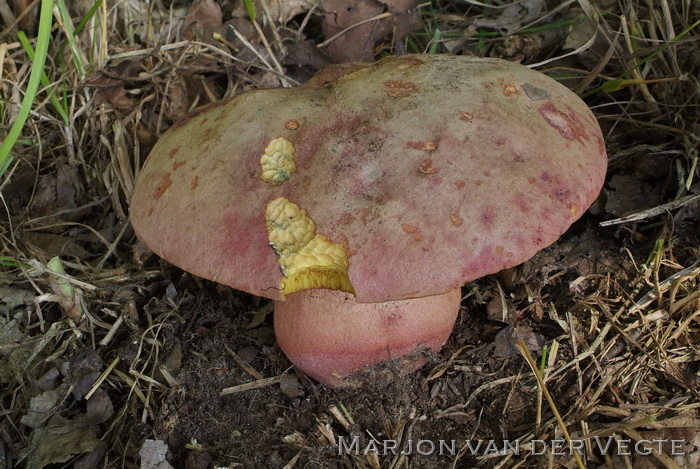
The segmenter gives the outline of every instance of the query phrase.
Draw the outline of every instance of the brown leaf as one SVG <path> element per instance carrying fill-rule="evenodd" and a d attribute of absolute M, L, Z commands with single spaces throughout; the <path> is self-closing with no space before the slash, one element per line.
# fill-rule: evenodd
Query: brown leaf
<path fill-rule="evenodd" d="M 679 209 L 674 218 L 674 222 L 678 224 L 686 222 L 691 222 L 700 223 L 700 200 L 696 200 L 696 201 L 685 205 Z"/>
<path fill-rule="evenodd" d="M 290 398 L 294 398 L 302 396 L 304 392 L 299 382 L 298 377 L 294 374 L 284 374 L 281 378 L 279 383 L 280 389 L 286 396 Z"/>
<path fill-rule="evenodd" d="M 110 419 L 113 414 L 113 403 L 105 390 L 98 388 L 86 402 L 86 412 L 76 417 L 74 421 L 88 426 L 101 424 Z"/>
<path fill-rule="evenodd" d="M 57 256 L 62 257 L 68 256 L 73 257 L 83 258 L 87 256 L 87 251 L 72 238 L 64 235 L 36 232 L 24 232 L 22 235 L 23 242 L 29 247 L 29 251 L 34 253 L 38 250 L 48 258 L 52 258 Z"/>
<path fill-rule="evenodd" d="M 613 215 L 620 216 L 639 210 L 653 207 L 659 203 L 659 194 L 652 186 L 639 180 L 634 175 L 617 174 L 613 176 L 608 184 L 609 188 L 605 190 L 607 198 L 606 210 Z"/>
<path fill-rule="evenodd" d="M 41 218 L 40 225 L 52 225 L 64 222 L 71 222 L 79 220 L 91 211 L 91 207 L 79 207 L 76 202 L 76 198 L 80 198 L 81 183 L 78 179 L 76 168 L 67 165 L 60 165 L 55 174 L 44 175 L 39 180 L 36 193 L 32 200 L 30 208 L 30 213 L 33 218 Z"/>
<path fill-rule="evenodd" d="M 524 1 L 515 2 L 502 9 L 496 18 L 479 18 L 474 21 L 475 26 L 489 27 L 489 28 L 505 30 L 510 34 L 539 17 L 546 6 L 544 0 L 522 0 Z"/>
<path fill-rule="evenodd" d="M 523 340 L 530 351 L 537 352 L 541 350 L 545 340 L 541 334 L 534 332 L 532 328 L 528 326 L 520 326 L 516 328 L 508 326 L 497 334 L 494 340 L 495 348 L 493 355 L 495 357 L 508 357 L 519 353 L 515 345 L 519 340 Z"/>
<path fill-rule="evenodd" d="M 115 66 L 106 68 L 96 72 L 85 80 L 84 86 L 96 89 L 94 100 L 94 104 L 98 105 L 105 104 L 109 104 L 118 109 L 132 109 L 138 103 L 137 99 L 131 98 L 125 86 L 130 77 L 136 75 L 140 67 L 139 60 L 124 60 Z"/>
<path fill-rule="evenodd" d="M 296 41 L 286 46 L 287 54 L 283 62 L 287 71 L 287 75 L 301 83 L 306 82 L 316 72 L 331 63 L 331 59 L 321 51 L 313 41 L 308 40 L 304 41 Z"/>
<path fill-rule="evenodd" d="M 417 5 L 417 1 L 409 0 L 386 0 L 382 1 L 372 0 L 361 0 L 357 2 L 346 2 L 338 0 L 327 0 L 324 5 L 326 12 L 323 24 L 323 31 L 328 39 L 343 31 L 352 27 L 327 46 L 327 52 L 335 61 L 340 62 L 372 61 L 374 57 L 374 48 L 377 43 L 394 31 L 396 32 L 395 42 L 400 43 L 403 37 L 418 26 L 419 22 L 415 13 L 408 14 L 408 11 Z M 351 27 L 381 14 L 386 10 L 394 15 L 390 18 L 386 18 L 375 21 L 370 21 L 358 26 Z"/>
<path fill-rule="evenodd" d="M 73 469 L 91 469 L 96 467 L 100 467 L 100 462 L 106 452 L 107 448 L 107 443 L 101 440 L 97 447 L 93 450 L 85 454 L 78 460 L 77 460 L 73 466 Z"/>
<path fill-rule="evenodd" d="M 318 0 L 266 0 L 267 11 L 269 12 L 270 20 L 273 22 L 284 25 L 294 17 L 310 10 L 318 3 Z M 242 2 L 235 2 L 239 4 L 232 13 L 232 17 L 243 18 L 249 19 L 246 9 Z M 259 7 L 259 2 L 254 2 L 256 9 L 256 13 L 259 17 L 264 14 L 263 9 Z"/>
<path fill-rule="evenodd" d="M 193 98 L 197 94 L 196 91 L 190 92 L 190 88 L 188 85 L 188 76 L 179 75 L 169 85 L 167 99 L 164 108 L 164 116 L 170 121 L 174 122 L 184 117 L 187 113 Z"/>
<path fill-rule="evenodd" d="M 47 426 L 33 432 L 31 445 L 34 449 L 29 458 L 27 467 L 31 469 L 40 469 L 50 464 L 67 462 L 73 455 L 89 452 L 97 448 L 100 442 L 91 427 L 76 425 L 72 422 L 58 415 L 53 415 Z"/>
<path fill-rule="evenodd" d="M 213 0 L 195 0 L 189 8 L 183 27 L 183 35 L 185 39 L 190 40 L 210 37 L 212 31 L 220 29 L 223 23 L 223 15 L 220 5 Z"/>

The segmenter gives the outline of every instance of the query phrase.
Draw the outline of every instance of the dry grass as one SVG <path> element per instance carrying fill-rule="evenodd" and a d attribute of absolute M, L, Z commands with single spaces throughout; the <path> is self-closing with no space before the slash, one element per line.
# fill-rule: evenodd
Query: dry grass
<path fill-rule="evenodd" d="M 307 38 L 324 47 L 331 41 L 320 34 L 323 5 L 294 1 L 295 15 L 263 2 L 254 22 L 242 15 L 225 34 L 205 24 L 213 13 L 204 13 L 194 24 L 184 7 L 134 1 L 79 3 L 56 10 L 45 75 L 2 180 L 0 319 L 0 468 L 36 467 L 85 459 L 75 467 L 137 467 L 138 449 L 160 424 L 164 397 L 182 392 L 177 375 L 183 351 L 173 345 L 172 322 L 189 323 L 181 313 L 195 302 L 194 295 L 178 291 L 164 271 L 171 268 L 140 251 L 128 221 L 129 200 L 142 163 L 155 140 L 173 121 L 195 107 L 257 87 L 292 86 L 307 77 L 312 61 L 295 68 L 288 61 L 291 44 Z M 599 206 L 593 219 L 606 221 L 587 231 L 618 256 L 610 259 L 616 266 L 602 273 L 595 270 L 565 281 L 555 269 L 540 279 L 543 285 L 563 284 L 566 295 L 535 295 L 527 309 L 553 332 L 544 356 L 535 363 L 524 348 L 520 370 L 478 386 L 427 415 L 409 412 L 382 427 L 358 429 L 408 441 L 416 425 L 440 427 L 447 421 L 481 414 L 484 394 L 525 392 L 536 396 L 535 418 L 522 428 L 508 428 L 508 437 L 528 449 L 531 441 L 566 437 L 587 442 L 582 458 L 522 455 L 484 455 L 471 460 L 465 448 L 447 464 L 459 468 L 471 463 L 488 467 L 580 467 L 585 463 L 638 468 L 631 455 L 604 459 L 595 453 L 594 438 L 612 435 L 619 439 L 696 439 L 695 454 L 684 459 L 662 454 L 651 458 L 662 467 L 694 467 L 698 460 L 700 331 L 700 170 L 698 166 L 700 135 L 699 33 L 700 10 L 693 0 L 566 1 L 549 13 L 520 11 L 503 33 L 495 25 L 504 25 L 502 2 L 467 2 L 426 2 L 420 5 L 422 28 L 400 44 L 386 37 L 375 46 L 376 55 L 403 52 L 453 53 L 500 56 L 532 63 L 583 95 L 603 125 L 610 161 L 610 175 L 637 175 L 657 198 L 635 198 L 618 211 Z M 4 26 L 0 40 L 0 132 L 7 132 L 17 117 L 33 63 L 19 40 L 19 30 L 32 38 L 37 27 L 36 13 L 28 10 L 13 23 L 2 0 Z M 347 408 L 319 408 L 315 428 L 302 428 L 279 439 L 296 453 L 285 467 L 304 467 L 319 448 L 337 447 L 339 436 L 359 431 Z M 472 347 L 454 348 L 451 358 L 431 372 L 423 384 L 437 393 L 476 373 Z M 335 459 L 338 467 L 420 467 L 410 456 L 324 455 L 324 465 Z M 68 450 L 50 453 L 40 439 L 61 430 L 65 437 L 51 442 Z M 252 369 L 256 387 L 279 382 L 282 375 L 268 378 Z M 467 286 L 477 296 L 486 294 L 490 283 Z M 608 199 L 625 196 L 623 188 L 608 186 Z M 510 398 L 494 413 L 508 414 Z M 225 20 L 237 15 L 227 3 Z M 667 172 L 654 180 L 649 173 Z"/>

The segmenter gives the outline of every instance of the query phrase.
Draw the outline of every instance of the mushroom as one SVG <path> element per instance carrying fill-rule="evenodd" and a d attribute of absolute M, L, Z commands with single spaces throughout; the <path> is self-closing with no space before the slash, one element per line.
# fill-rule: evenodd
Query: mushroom
<path fill-rule="evenodd" d="M 131 204 L 131 220 L 138 238 L 160 257 L 196 275 L 275 301 L 275 332 L 281 348 L 297 368 L 330 387 L 353 384 L 363 370 L 375 377 L 382 370 L 403 371 L 417 368 L 448 339 L 458 313 L 463 283 L 521 263 L 555 241 L 592 203 L 601 189 L 607 165 L 603 136 L 595 118 L 584 102 L 562 85 L 540 73 L 504 60 L 461 57 L 409 55 L 390 57 L 374 63 L 340 64 L 324 69 L 304 85 L 291 89 L 254 90 L 198 109 L 172 127 L 158 140 L 140 173 Z"/>

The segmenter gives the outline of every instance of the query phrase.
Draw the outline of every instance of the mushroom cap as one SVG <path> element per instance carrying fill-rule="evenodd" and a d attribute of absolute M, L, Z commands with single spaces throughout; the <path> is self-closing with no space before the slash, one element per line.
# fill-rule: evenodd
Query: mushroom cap
<path fill-rule="evenodd" d="M 271 248 L 265 207 L 282 196 L 296 204 L 315 224 L 316 232 L 347 251 L 347 272 L 358 302 L 380 302 L 442 294 L 472 280 L 521 263 L 555 241 L 593 202 L 603 185 L 607 160 L 601 129 L 588 106 L 567 88 L 543 74 L 506 61 L 462 56 L 394 56 L 372 63 L 335 65 L 323 70 L 304 85 L 291 89 L 254 90 L 199 109 L 169 129 L 157 142 L 142 169 L 132 198 L 131 217 L 137 236 L 156 254 L 192 273 L 259 296 L 283 300 L 279 247 Z M 273 159 L 293 147 L 293 168 Z M 262 174 L 266 169 L 284 177 L 273 181 Z M 261 157 L 275 160 L 261 170 Z"/>

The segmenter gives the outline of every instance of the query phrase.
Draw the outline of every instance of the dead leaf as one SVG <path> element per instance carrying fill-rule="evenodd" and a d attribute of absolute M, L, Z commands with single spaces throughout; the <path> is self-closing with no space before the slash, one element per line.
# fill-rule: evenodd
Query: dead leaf
<path fill-rule="evenodd" d="M 166 358 L 163 364 L 160 365 L 156 371 L 155 379 L 161 382 L 166 382 L 172 386 L 176 384 L 176 379 L 182 363 L 182 344 L 176 340 L 171 351 Z"/>
<path fill-rule="evenodd" d="M 206 40 L 210 38 L 213 31 L 219 31 L 223 23 L 223 13 L 219 4 L 212 0 L 195 0 L 192 4 L 189 9 L 182 29 L 184 38 L 187 40 L 201 39 Z"/>
<path fill-rule="evenodd" d="M 609 182 L 605 192 L 607 197 L 606 210 L 610 213 L 616 216 L 620 216 L 643 209 L 652 207 L 656 205 L 660 202 L 658 191 L 654 191 L 652 186 L 639 180 L 634 175 L 615 174 Z"/>
<path fill-rule="evenodd" d="M 0 312 L 6 314 L 20 306 L 27 306 L 32 305 L 37 295 L 34 291 L 7 286 L 0 286 Z"/>
<path fill-rule="evenodd" d="M 683 223 L 689 222 L 700 223 L 700 200 L 696 200 L 696 201 L 685 205 L 679 209 L 674 218 L 674 222 L 678 224 Z"/>
<path fill-rule="evenodd" d="M 44 427 L 46 422 L 64 397 L 68 386 L 62 386 L 55 390 L 46 391 L 32 398 L 30 402 L 29 410 L 19 421 L 30 428 L 37 429 Z"/>
<path fill-rule="evenodd" d="M 394 42 L 399 44 L 403 42 L 403 37 L 420 25 L 420 20 L 414 12 L 408 13 L 417 6 L 418 2 L 413 0 L 362 0 L 355 2 L 346 2 L 338 0 L 326 0 L 324 4 L 325 12 L 323 25 L 323 31 L 327 39 L 351 27 L 353 27 L 327 45 L 327 53 L 337 62 L 374 61 L 374 45 L 391 33 L 395 32 Z M 380 15 L 386 11 L 392 13 L 392 17 L 374 21 L 369 21 L 358 26 L 357 24 Z"/>
<path fill-rule="evenodd" d="M 189 76 L 179 75 L 170 82 L 164 108 L 164 115 L 170 122 L 175 122 L 181 119 L 186 115 L 190 108 L 193 98 L 197 93 L 196 91 L 190 92 L 190 86 L 188 86 Z"/>
<path fill-rule="evenodd" d="M 650 454 L 634 454 L 632 464 L 635 469 L 663 469 L 668 467 L 689 468 L 697 468 L 700 460 L 700 430 L 695 421 L 688 427 L 666 427 L 649 431 L 637 431 L 629 430 L 625 433 L 635 441 L 645 441 L 654 443 L 645 445 Z M 663 426 L 665 421 L 651 422 L 648 426 Z M 663 462 L 675 464 L 670 466 Z M 660 457 L 650 456 L 654 454 Z M 674 419 L 669 419 L 669 423 Z M 678 423 L 677 419 L 674 423 Z"/>
<path fill-rule="evenodd" d="M 286 71 L 287 76 L 294 79 L 299 83 L 303 83 L 307 81 L 319 70 L 331 64 L 331 59 L 321 51 L 313 41 L 309 40 L 303 40 L 301 41 L 296 41 L 286 46 L 287 55 L 283 61 Z"/>
<path fill-rule="evenodd" d="M 309 11 L 320 1 L 318 0 L 266 0 L 267 11 L 269 11 L 270 21 L 283 25 L 296 16 Z M 232 13 L 232 17 L 244 18 L 249 19 L 243 2 L 236 2 L 239 4 Z M 259 2 L 254 2 L 257 16 L 259 17 L 264 14 L 264 10 L 259 6 Z"/>
<path fill-rule="evenodd" d="M 71 222 L 79 220 L 92 210 L 88 207 L 77 207 L 76 198 L 80 198 L 82 185 L 79 180 L 76 168 L 63 163 L 58 167 L 56 173 L 42 176 L 38 182 L 37 189 L 30 208 L 31 217 L 37 218 L 44 217 L 40 224 L 45 225 L 59 224 L 66 221 Z"/>
<path fill-rule="evenodd" d="M 598 60 L 605 55 L 610 45 L 609 39 L 603 34 L 596 35 L 597 22 L 593 22 L 586 18 L 582 18 L 581 20 L 574 23 L 569 31 L 562 48 L 565 50 L 579 50 L 579 58 L 585 60 Z M 592 44 L 586 48 L 586 44 L 595 36 L 595 38 Z"/>
<path fill-rule="evenodd" d="M 6 200 L 15 199 L 21 199 L 24 201 L 28 200 L 31 195 L 36 176 L 35 169 L 30 163 L 19 167 L 16 171 L 6 173 L 5 177 L 7 180 L 3 182 L 3 195 Z M 15 148 L 19 148 L 19 143 L 17 143 Z M 2 209 L 4 212 L 5 208 L 3 205 Z"/>
<path fill-rule="evenodd" d="M 296 398 L 304 395 L 304 392 L 300 384 L 297 376 L 293 373 L 289 373 L 282 376 L 279 381 L 280 389 L 287 397 L 292 398 Z"/>
<path fill-rule="evenodd" d="M 473 21 L 476 26 L 504 30 L 511 34 L 525 25 L 540 17 L 545 7 L 545 0 L 524 0 L 515 2 L 502 9 L 500 15 L 494 18 L 478 18 Z"/>
<path fill-rule="evenodd" d="M 509 314 L 507 301 L 505 305 L 500 296 L 501 295 L 496 295 L 487 305 L 486 310 L 488 319 L 492 321 L 507 322 L 511 319 Z"/>
<path fill-rule="evenodd" d="M 35 430 L 32 436 L 30 447 L 30 453 L 26 469 L 41 469 L 50 464 L 61 463 L 65 462 L 77 454 L 89 452 L 98 447 L 100 441 L 95 435 L 91 427 L 77 425 L 54 413 L 46 427 Z"/>
<path fill-rule="evenodd" d="M 140 59 L 134 60 L 124 60 L 116 65 L 96 72 L 85 80 L 84 86 L 96 89 L 93 101 L 95 105 L 109 104 L 117 109 L 128 110 L 133 108 L 138 104 L 138 100 L 131 97 L 125 85 L 130 81 L 130 77 L 135 76 L 140 68 Z"/>
<path fill-rule="evenodd" d="M 528 326 L 519 326 L 515 328 L 508 326 L 498 332 L 494 340 L 495 347 L 493 357 L 509 357 L 519 353 L 515 344 L 521 340 L 524 341 L 528 349 L 532 352 L 537 352 L 541 351 L 546 339 L 541 334 L 534 332 L 532 328 Z"/>
<path fill-rule="evenodd" d="M 245 328 L 249 330 L 257 327 L 265 321 L 266 317 L 272 313 L 274 309 L 274 302 L 268 302 L 257 310 L 246 313 L 252 315 L 251 321 Z"/>
<path fill-rule="evenodd" d="M 20 18 L 18 24 L 19 28 L 24 31 L 31 30 L 36 23 L 37 9 L 30 0 L 14 0 L 11 2 L 13 14 L 16 18 Z M 6 24 L 11 24 L 14 20 Z"/>
<path fill-rule="evenodd" d="M 584 19 L 575 23 L 572 26 L 565 40 L 562 48 L 565 50 L 575 50 L 583 47 L 596 32 L 596 24 L 588 19 Z"/>
<path fill-rule="evenodd" d="M 22 241 L 26 244 L 30 251 L 28 254 L 35 256 L 37 252 L 41 253 L 46 257 L 50 258 L 58 256 L 65 257 L 75 257 L 83 259 L 89 254 L 83 247 L 76 243 L 74 239 L 68 236 L 50 233 L 34 232 L 24 232 L 22 236 Z"/>
<path fill-rule="evenodd" d="M 76 417 L 73 421 L 79 424 L 88 426 L 99 425 L 109 420 L 113 414 L 113 405 L 108 393 L 99 387 L 90 397 L 86 402 L 86 412 Z"/>
<path fill-rule="evenodd" d="M 87 453 L 74 463 L 73 469 L 91 469 L 95 468 L 100 467 L 100 463 L 106 452 L 107 448 L 107 443 L 104 441 L 100 441 L 99 445 L 93 450 Z"/>

